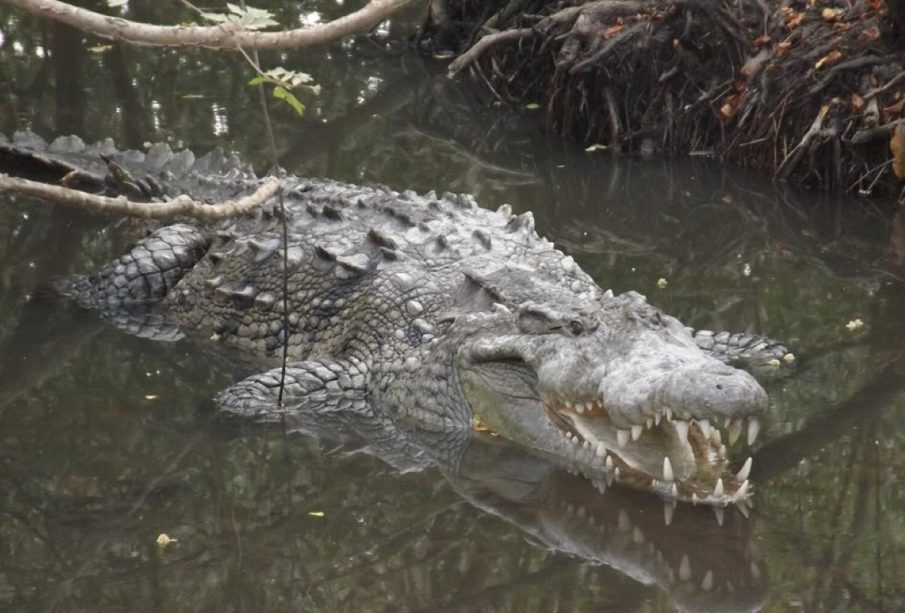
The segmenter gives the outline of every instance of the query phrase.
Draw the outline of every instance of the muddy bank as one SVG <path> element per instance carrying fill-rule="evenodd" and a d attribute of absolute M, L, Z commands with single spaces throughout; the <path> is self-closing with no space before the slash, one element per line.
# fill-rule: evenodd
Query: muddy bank
<path fill-rule="evenodd" d="M 706 155 L 765 172 L 792 184 L 875 195 L 905 203 L 905 32 L 883 0 L 784 2 L 769 0 L 609 0 L 571 3 L 540 0 L 437 0 L 427 33 L 433 45 L 454 48 L 459 57 L 450 65 L 450 74 L 479 79 L 493 96 L 512 106 L 534 108 L 538 103 L 547 129 L 591 148 L 635 154 Z M 889 0 L 897 11 L 902 0 Z"/>

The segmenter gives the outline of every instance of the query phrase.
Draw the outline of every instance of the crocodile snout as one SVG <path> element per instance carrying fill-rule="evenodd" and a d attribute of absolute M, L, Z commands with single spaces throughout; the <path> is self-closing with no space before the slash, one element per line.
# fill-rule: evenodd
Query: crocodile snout
<path fill-rule="evenodd" d="M 655 394 L 655 405 L 662 407 L 670 407 L 674 413 L 681 414 L 686 413 L 696 419 L 734 419 L 760 415 L 766 411 L 768 404 L 768 396 L 760 384 L 747 372 L 721 364 L 717 364 L 704 368 L 682 368 L 669 373 Z"/>

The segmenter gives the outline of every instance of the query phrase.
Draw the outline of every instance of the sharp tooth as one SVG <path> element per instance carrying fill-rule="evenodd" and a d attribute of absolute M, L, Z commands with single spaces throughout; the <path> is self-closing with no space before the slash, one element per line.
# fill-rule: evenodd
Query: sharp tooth
<path fill-rule="evenodd" d="M 668 407 L 664 409 L 663 414 L 667 421 L 672 421 L 673 417 L 672 410 Z"/>
<path fill-rule="evenodd" d="M 659 424 L 661 419 L 661 415 L 659 412 L 654 414 L 653 420 L 655 425 L 659 426 Z"/>
<path fill-rule="evenodd" d="M 722 527 L 724 520 L 724 507 L 713 507 L 718 526 Z"/>
<path fill-rule="evenodd" d="M 718 446 L 722 444 L 722 436 L 720 430 L 716 428 L 712 428 L 711 433 L 711 440 L 714 444 Z"/>
<path fill-rule="evenodd" d="M 744 500 L 747 495 L 749 487 L 749 481 L 745 480 L 739 487 L 735 494 L 735 498 L 739 500 Z"/>
<path fill-rule="evenodd" d="M 605 462 L 607 470 L 611 472 L 614 470 L 614 462 L 611 456 L 607 456 Z"/>
<path fill-rule="evenodd" d="M 651 429 L 653 426 L 653 419 L 651 418 L 647 418 L 645 421 L 645 426 L 647 429 Z"/>
<path fill-rule="evenodd" d="M 740 419 L 732 419 L 727 428 L 728 436 L 729 434 L 729 441 L 730 445 L 734 445 L 738 439 L 741 433 L 742 423 Z"/>
<path fill-rule="evenodd" d="M 636 526 L 633 530 L 633 534 L 632 538 L 634 543 L 639 545 L 644 543 L 644 536 L 642 531 Z"/>
<path fill-rule="evenodd" d="M 689 426 L 687 422 L 682 420 L 678 420 L 674 422 L 678 437 L 683 441 L 687 440 Z"/>
<path fill-rule="evenodd" d="M 669 457 L 664 457 L 663 466 L 663 477 L 664 481 L 668 482 L 672 482 L 674 479 L 674 474 Z"/>
<path fill-rule="evenodd" d="M 731 426 L 732 418 L 728 416 L 724 418 L 723 425 L 725 429 L 727 429 Z"/>
<path fill-rule="evenodd" d="M 703 579 L 701 584 L 701 588 L 705 591 L 710 591 L 713 586 L 713 574 L 711 570 L 708 570 L 705 575 Z"/>
<path fill-rule="evenodd" d="M 594 408 L 594 404 L 590 402 L 586 402 L 585 404 L 584 402 L 584 408 L 586 412 L 591 412 Z"/>
<path fill-rule="evenodd" d="M 754 443 L 757 438 L 760 428 L 760 421 L 756 418 L 751 418 L 748 424 L 747 434 L 748 444 L 750 445 Z"/>
<path fill-rule="evenodd" d="M 597 457 L 602 458 L 606 457 L 606 448 L 602 442 L 598 442 L 595 449 L 595 453 Z"/>
<path fill-rule="evenodd" d="M 644 426 L 642 425 L 633 425 L 631 428 L 631 437 L 633 441 L 637 441 L 640 437 L 643 432 Z"/>
<path fill-rule="evenodd" d="M 690 561 L 687 554 L 683 554 L 680 564 L 679 571 L 679 578 L 683 581 L 687 581 L 691 578 L 692 574 L 691 570 Z"/>
<path fill-rule="evenodd" d="M 630 435 L 629 430 L 617 429 L 617 440 L 619 447 L 625 447 L 629 439 Z"/>
<path fill-rule="evenodd" d="M 750 474 L 753 462 L 753 458 L 749 456 L 746 460 L 743 466 L 736 475 L 736 479 L 739 481 L 743 481 L 747 480 Z"/>
<path fill-rule="evenodd" d="M 582 443 L 583 448 L 585 449 L 589 449 L 591 448 L 591 444 L 590 441 L 586 440 Z"/>
<path fill-rule="evenodd" d="M 668 526 L 670 525 L 673 517 L 675 507 L 673 503 L 667 501 L 664 505 L 664 517 L 665 525 Z"/>
<path fill-rule="evenodd" d="M 678 499 L 678 494 L 677 485 L 674 483 L 672 483 L 670 489 L 670 493 L 673 499 L 676 500 Z"/>
<path fill-rule="evenodd" d="M 696 492 L 692 492 L 692 503 L 695 507 L 700 500 L 697 495 Z"/>
<path fill-rule="evenodd" d="M 704 419 L 697 422 L 706 440 L 710 438 L 711 426 L 709 420 Z"/>
<path fill-rule="evenodd" d="M 736 503 L 736 507 L 746 519 L 749 517 L 749 507 L 746 500 L 738 500 Z"/>
<path fill-rule="evenodd" d="M 584 411 L 584 405 L 581 403 L 576 403 L 575 408 L 575 409 L 578 414 L 582 414 Z"/>
<path fill-rule="evenodd" d="M 614 471 L 614 476 L 616 480 L 619 480 L 621 476 L 621 471 L 619 467 L 616 467 Z"/>
<path fill-rule="evenodd" d="M 722 479 L 719 477 L 713 491 L 713 496 L 716 498 L 720 498 L 724 496 L 724 485 Z"/>

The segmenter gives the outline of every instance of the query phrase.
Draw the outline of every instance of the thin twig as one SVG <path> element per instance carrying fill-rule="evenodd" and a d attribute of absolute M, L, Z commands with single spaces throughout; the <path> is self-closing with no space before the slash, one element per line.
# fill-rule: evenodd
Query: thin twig
<path fill-rule="evenodd" d="M 900 83 L 900 82 L 905 81 L 905 69 L 891 79 L 885 84 L 869 91 L 863 96 L 864 100 L 868 100 Z"/>

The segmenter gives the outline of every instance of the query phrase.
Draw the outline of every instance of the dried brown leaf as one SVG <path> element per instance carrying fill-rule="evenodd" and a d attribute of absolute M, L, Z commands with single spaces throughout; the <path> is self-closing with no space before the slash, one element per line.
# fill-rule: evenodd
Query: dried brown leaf
<path fill-rule="evenodd" d="M 903 114 L 903 110 L 905 110 L 905 97 L 896 102 L 888 106 L 884 107 L 884 113 L 888 118 L 892 119 L 897 118 Z"/>
<path fill-rule="evenodd" d="M 815 69 L 820 69 L 830 65 L 834 64 L 839 61 L 842 57 L 842 52 L 838 49 L 832 51 L 824 56 L 819 60 L 815 64 Z"/>
<path fill-rule="evenodd" d="M 881 35 L 879 28 L 875 25 L 874 25 L 863 30 L 862 35 L 865 38 L 870 41 L 875 41 L 879 39 Z"/>
<path fill-rule="evenodd" d="M 905 123 L 899 123 L 896 127 L 891 137 L 889 147 L 892 154 L 892 168 L 896 177 L 900 179 L 905 179 Z"/>
<path fill-rule="evenodd" d="M 790 8 L 783 9 L 786 26 L 790 29 L 795 29 L 800 25 L 805 16 L 805 12 L 800 12 Z"/>

